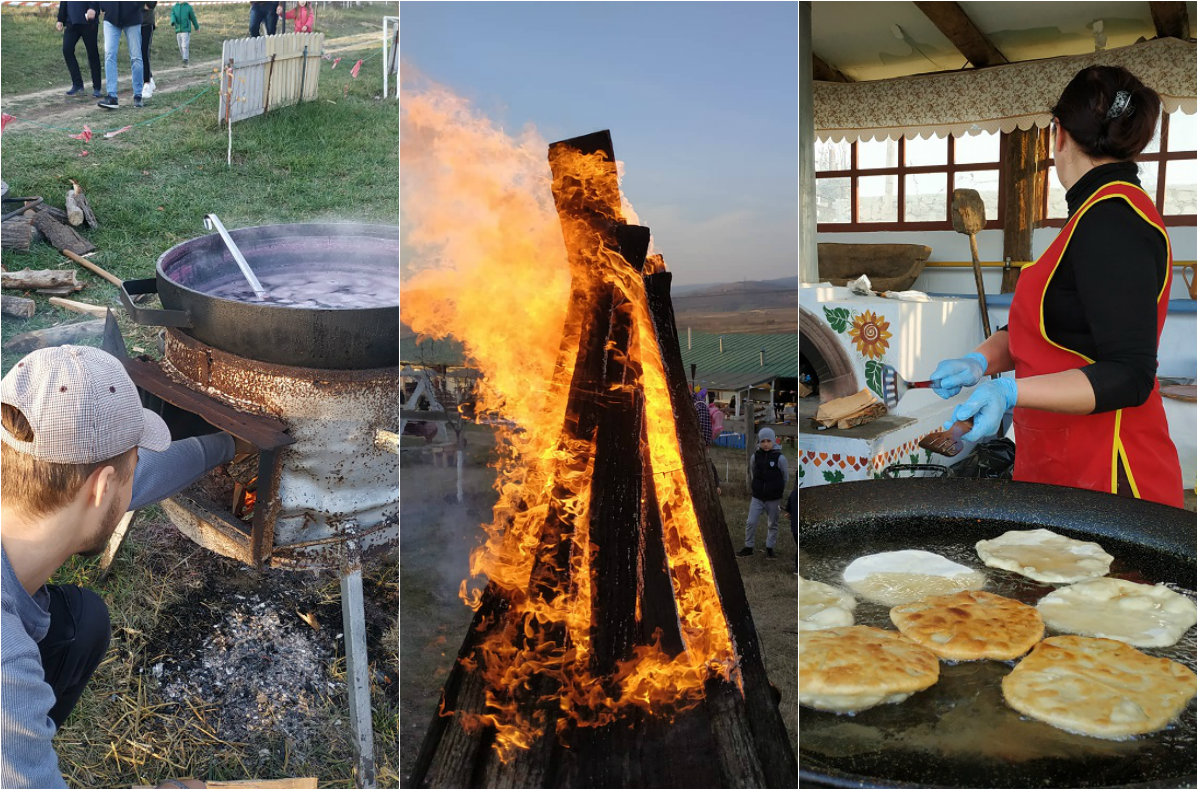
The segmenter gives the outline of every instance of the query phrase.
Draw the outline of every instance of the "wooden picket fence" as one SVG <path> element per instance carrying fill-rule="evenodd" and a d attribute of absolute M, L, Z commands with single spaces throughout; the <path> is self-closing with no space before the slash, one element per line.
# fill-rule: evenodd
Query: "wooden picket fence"
<path fill-rule="evenodd" d="M 271 109 L 316 99 L 324 41 L 324 33 L 291 33 L 223 41 L 222 53 L 223 67 L 218 119 L 222 123 L 231 123 L 266 113 Z"/>

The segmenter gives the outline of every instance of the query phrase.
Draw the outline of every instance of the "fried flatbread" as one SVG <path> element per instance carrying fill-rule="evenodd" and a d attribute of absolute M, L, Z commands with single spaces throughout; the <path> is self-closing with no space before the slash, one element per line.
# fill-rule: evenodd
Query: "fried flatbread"
<path fill-rule="evenodd" d="M 1119 640 L 1140 647 L 1165 647 L 1174 645 L 1197 620 L 1196 602 L 1162 584 L 1152 586 L 1108 577 L 1085 581 L 1061 588 L 1043 597 L 1036 606 L 1046 624 L 1055 631 Z"/>
<path fill-rule="evenodd" d="M 850 588 L 863 599 L 887 606 L 895 606 L 934 596 L 984 587 L 985 574 L 928 551 L 908 549 L 871 554 L 857 558 L 848 565 L 843 573 L 843 579 Z"/>
<path fill-rule="evenodd" d="M 936 683 L 939 673 L 939 660 L 933 653 L 894 632 L 866 626 L 852 626 L 826 630 L 804 631 L 799 634 L 799 702 L 814 709 L 842 713 L 853 713 L 881 704 L 898 702 Z"/>
<path fill-rule="evenodd" d="M 1072 539 L 1045 529 L 1009 531 L 994 539 L 977 541 L 976 549 L 979 556 L 987 566 L 1012 571 L 1037 581 L 1048 583 L 1071 583 L 1106 575 L 1113 559 L 1099 544 Z"/>
<path fill-rule="evenodd" d="M 1001 685 L 1005 701 L 1018 712 L 1066 731 L 1107 739 L 1120 739 L 1161 729 L 1174 719 L 1196 694 L 1197 675 L 1181 663 L 1144 654 L 1125 643 L 1108 639 L 1067 635 L 1051 637 L 1044 640 L 1003 679 Z"/>
<path fill-rule="evenodd" d="M 799 620 L 799 630 L 815 630 L 851 626 L 854 622 L 853 611 L 857 603 L 854 597 L 841 589 L 816 581 L 800 578 L 798 586 Z"/>
<path fill-rule="evenodd" d="M 891 608 L 892 622 L 906 638 L 920 644 L 944 660 L 1012 660 L 1028 652 L 1045 635 L 1045 628 L 1036 608 L 1022 602 L 985 591 L 961 591 L 956 594 L 933 597 Z"/>

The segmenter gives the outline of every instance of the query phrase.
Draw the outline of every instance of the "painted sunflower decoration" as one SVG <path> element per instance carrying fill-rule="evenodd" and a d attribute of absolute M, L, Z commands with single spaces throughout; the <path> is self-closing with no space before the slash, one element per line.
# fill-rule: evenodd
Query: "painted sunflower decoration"
<path fill-rule="evenodd" d="M 866 310 L 854 317 L 848 334 L 861 355 L 871 359 L 881 359 L 889 346 L 888 341 L 892 336 L 888 329 L 890 324 L 872 311 Z"/>

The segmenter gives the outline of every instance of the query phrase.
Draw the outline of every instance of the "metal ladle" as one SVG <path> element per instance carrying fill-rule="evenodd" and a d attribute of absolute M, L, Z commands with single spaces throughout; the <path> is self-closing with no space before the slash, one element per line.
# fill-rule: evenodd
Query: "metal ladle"
<path fill-rule="evenodd" d="M 267 295 L 261 283 L 251 269 L 245 258 L 217 216 L 213 212 L 204 216 L 204 225 L 207 230 L 216 230 L 229 250 L 242 273 L 259 299 L 264 299 Z"/>

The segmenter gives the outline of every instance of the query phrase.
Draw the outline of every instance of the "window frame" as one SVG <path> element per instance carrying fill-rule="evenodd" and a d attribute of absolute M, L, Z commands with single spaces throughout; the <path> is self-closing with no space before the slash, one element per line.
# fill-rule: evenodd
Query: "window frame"
<path fill-rule="evenodd" d="M 999 133 L 997 138 L 998 158 L 993 161 L 964 163 L 955 162 L 955 135 L 946 135 L 947 159 L 945 164 L 921 166 L 905 166 L 905 148 L 908 142 L 902 135 L 898 140 L 897 165 L 893 167 L 858 169 L 858 140 L 850 141 L 850 168 L 841 170 L 816 170 L 815 179 L 850 178 L 851 221 L 845 222 L 817 223 L 817 233 L 871 232 L 876 231 L 953 231 L 954 227 L 950 217 L 950 209 L 953 193 L 954 175 L 960 172 L 996 170 L 999 189 L 997 200 L 997 217 L 987 219 L 984 229 L 1003 229 L 1006 201 L 1003 179 L 1006 163 L 1006 147 L 1003 142 L 1005 133 Z M 945 221 L 905 221 L 906 175 L 933 174 L 944 173 L 946 178 Z M 859 204 L 859 178 L 872 176 L 895 176 L 897 180 L 897 220 L 893 222 L 866 222 L 858 220 Z"/>
<path fill-rule="evenodd" d="M 1162 215 L 1165 199 L 1167 162 L 1197 159 L 1198 150 L 1169 151 L 1170 113 L 1164 110 L 1161 117 L 1158 152 L 1139 154 L 1134 161 L 1138 163 L 1157 163 L 1158 173 L 1155 195 L 1150 196 L 1163 219 L 1164 225 L 1170 227 L 1197 226 L 1197 215 Z M 1041 130 L 1037 163 L 1038 179 L 1042 180 L 1042 196 L 1035 228 L 1052 227 L 1061 228 L 1069 218 L 1048 217 L 1049 199 L 1049 172 L 1054 163 L 1049 127 Z"/>

